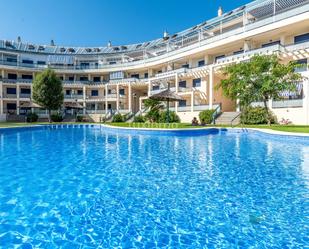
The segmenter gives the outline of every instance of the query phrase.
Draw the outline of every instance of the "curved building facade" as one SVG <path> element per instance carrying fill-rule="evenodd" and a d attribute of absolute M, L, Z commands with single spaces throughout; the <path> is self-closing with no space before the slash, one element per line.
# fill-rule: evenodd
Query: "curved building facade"
<path fill-rule="evenodd" d="M 142 113 L 144 109 L 143 101 L 153 94 L 166 89 L 169 82 L 171 89 L 183 97 L 182 101 L 174 104 L 173 108 L 184 122 L 190 122 L 201 110 L 216 109 L 225 112 L 237 112 L 236 103 L 226 98 L 216 86 L 223 77 L 221 68 L 231 63 L 247 60 L 254 54 L 278 54 L 283 61 L 297 61 L 303 65 L 299 70 L 304 76 L 308 76 L 309 40 L 309 0 L 258 0 L 225 13 L 218 12 L 218 16 L 179 33 L 169 34 L 165 32 L 162 38 L 138 44 L 115 46 L 109 44 L 105 47 L 66 47 L 53 45 L 40 45 L 22 42 L 19 38 L 17 41 L 0 40 L 0 111 L 1 119 L 22 118 L 32 109 L 42 117 L 46 116 L 46 111 L 35 108 L 31 103 L 32 81 L 36 73 L 48 68 L 54 69 L 63 82 L 65 99 L 64 107 L 68 115 L 79 112 L 98 122 L 101 118 L 117 112 L 124 114 L 133 113 Z M 308 79 L 299 84 L 297 93 L 284 93 L 284 101 L 269 101 L 269 105 L 278 117 L 288 119 L 297 124 L 309 124 L 309 94 Z"/>

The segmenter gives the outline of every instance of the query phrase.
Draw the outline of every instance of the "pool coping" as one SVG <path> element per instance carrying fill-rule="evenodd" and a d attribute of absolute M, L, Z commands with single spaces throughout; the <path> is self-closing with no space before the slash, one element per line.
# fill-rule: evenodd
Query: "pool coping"
<path fill-rule="evenodd" d="M 220 127 L 212 126 L 193 128 L 149 128 L 141 127 L 143 128 L 130 127 L 126 127 L 114 126 L 106 124 L 101 124 L 91 123 L 87 124 L 85 123 L 81 124 L 75 123 L 68 123 L 64 124 L 59 123 L 55 124 L 45 124 L 27 125 L 23 126 L 23 125 L 18 126 L 4 127 L 0 127 L 0 130 L 5 129 L 31 128 L 36 127 L 60 126 L 100 126 L 105 127 L 111 129 L 120 130 L 143 131 L 163 131 L 170 132 L 201 131 L 205 130 L 206 131 L 212 129 L 216 129 L 220 131 L 224 130 L 225 131 L 244 131 L 242 132 L 251 131 L 256 131 L 261 132 L 265 134 L 278 135 L 284 136 L 309 137 L 309 133 L 302 133 L 292 132 L 278 131 L 269 129 L 259 128 L 226 127 Z"/>

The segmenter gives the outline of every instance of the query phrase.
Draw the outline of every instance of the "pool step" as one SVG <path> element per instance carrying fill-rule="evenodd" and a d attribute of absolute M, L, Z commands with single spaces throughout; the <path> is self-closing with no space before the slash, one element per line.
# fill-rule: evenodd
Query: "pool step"
<path fill-rule="evenodd" d="M 233 125 L 236 125 L 240 123 L 240 112 L 223 112 L 216 120 L 216 124 L 221 125 L 231 125 L 231 121 Z"/>

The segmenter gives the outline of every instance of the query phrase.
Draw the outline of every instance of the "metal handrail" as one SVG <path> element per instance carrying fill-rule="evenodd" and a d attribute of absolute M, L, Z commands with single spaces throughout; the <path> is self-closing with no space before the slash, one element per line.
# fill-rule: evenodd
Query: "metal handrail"
<path fill-rule="evenodd" d="M 221 104 L 220 102 L 214 111 L 213 115 L 212 116 L 212 122 L 215 126 L 215 121 L 217 117 L 218 117 L 221 112 Z"/>
<path fill-rule="evenodd" d="M 233 123 L 241 114 L 241 112 L 233 118 L 230 123 L 231 125 L 231 127 L 233 127 Z"/>

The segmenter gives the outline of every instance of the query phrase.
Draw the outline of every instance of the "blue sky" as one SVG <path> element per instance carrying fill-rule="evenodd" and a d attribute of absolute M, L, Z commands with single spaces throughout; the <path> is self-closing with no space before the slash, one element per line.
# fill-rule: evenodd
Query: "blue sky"
<path fill-rule="evenodd" d="M 202 22 L 217 15 L 218 6 L 222 6 L 225 11 L 231 10 L 251 1 L 248 0 L 133 0 L 25 0 L 0 0 L 1 11 L 0 20 L 0 39 L 15 39 L 20 35 L 23 41 L 44 44 L 49 44 L 52 38 L 57 45 L 80 46 L 105 46 L 110 39 L 114 45 L 136 43 L 161 37 L 165 29 L 170 33 L 178 32 Z"/>

